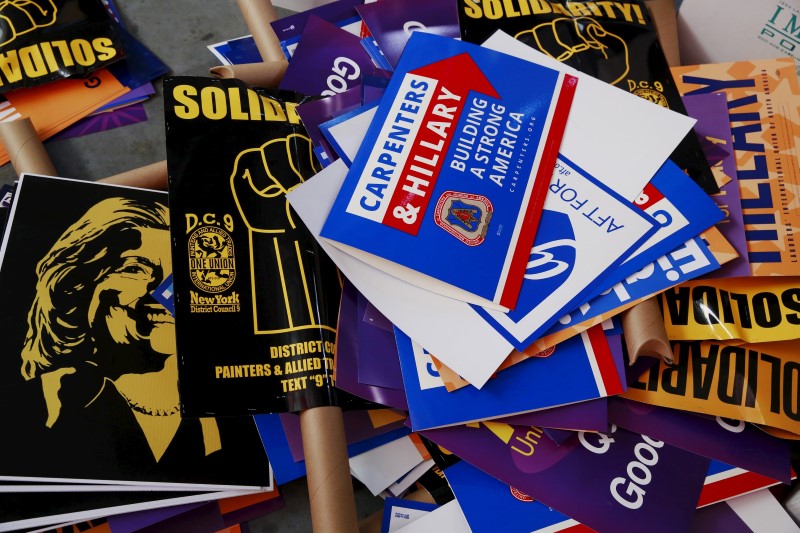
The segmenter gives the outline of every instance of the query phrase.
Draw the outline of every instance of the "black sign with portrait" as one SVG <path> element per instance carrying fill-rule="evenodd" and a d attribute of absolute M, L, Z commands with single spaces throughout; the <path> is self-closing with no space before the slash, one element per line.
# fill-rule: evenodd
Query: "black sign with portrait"
<path fill-rule="evenodd" d="M 499 29 L 537 50 L 580 71 L 662 106 L 687 115 L 657 36 L 656 29 L 643 0 L 628 0 L 621 2 L 599 2 L 580 0 L 540 0 L 520 2 L 482 2 L 475 0 L 458 0 L 461 33 L 464 41 L 480 44 Z M 719 193 L 719 189 L 714 178 L 696 135 L 691 131 L 673 152 L 670 158 L 709 194 Z"/>
<path fill-rule="evenodd" d="M 231 415 L 294 411 L 332 404 L 335 400 L 332 379 L 341 279 L 336 268 L 289 205 L 285 195 L 321 169 L 295 107 L 305 98 L 293 92 L 250 89 L 238 81 L 196 77 L 171 77 L 164 80 L 170 207 L 173 219 L 172 227 L 177 338 L 182 409 L 185 416 Z"/>
<path fill-rule="evenodd" d="M 263 487 L 271 485 L 270 467 L 252 417 L 183 419 L 180 414 L 174 320 L 167 299 L 171 272 L 170 221 L 167 193 L 70 179 L 23 175 L 16 189 L 0 265 L 0 285 L 4 306 L 0 330 L 0 401 L 4 407 L 1 420 L 5 430 L 0 465 L 0 476 L 152 483 L 180 483 L 225 486 Z"/>

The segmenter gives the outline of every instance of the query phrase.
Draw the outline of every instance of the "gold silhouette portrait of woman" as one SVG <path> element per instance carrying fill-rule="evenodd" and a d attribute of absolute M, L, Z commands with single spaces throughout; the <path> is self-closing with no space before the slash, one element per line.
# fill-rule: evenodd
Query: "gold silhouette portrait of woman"
<path fill-rule="evenodd" d="M 39 379 L 48 415 L 43 424 L 51 428 L 100 402 L 124 400 L 144 435 L 157 463 L 163 455 L 181 426 L 174 324 L 172 315 L 151 294 L 171 272 L 169 213 L 165 206 L 156 202 L 148 203 L 122 198 L 109 198 L 96 204 L 66 230 L 37 265 L 36 294 L 28 315 L 28 330 L 23 348 L 21 373 L 26 380 Z M 205 456 L 220 449 L 221 445 L 215 419 L 201 419 Z"/>

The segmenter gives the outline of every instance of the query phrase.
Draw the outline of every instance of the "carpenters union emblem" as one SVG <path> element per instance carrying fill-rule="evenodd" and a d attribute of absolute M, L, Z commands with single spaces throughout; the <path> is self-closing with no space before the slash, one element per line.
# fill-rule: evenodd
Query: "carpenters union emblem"
<path fill-rule="evenodd" d="M 434 216 L 434 220 L 437 225 L 461 241 L 470 246 L 477 246 L 484 241 L 493 212 L 493 206 L 489 199 L 481 195 L 451 191 L 445 191 L 437 202 Z"/>

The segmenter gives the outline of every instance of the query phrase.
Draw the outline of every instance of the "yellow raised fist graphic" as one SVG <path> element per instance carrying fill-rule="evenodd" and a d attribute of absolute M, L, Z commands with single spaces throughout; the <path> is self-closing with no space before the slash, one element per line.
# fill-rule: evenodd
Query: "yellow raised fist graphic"
<path fill-rule="evenodd" d="M 231 178 L 232 192 L 241 216 L 251 231 L 262 232 L 282 232 L 287 229 L 286 224 L 287 218 L 294 229 L 294 225 L 285 194 L 321 169 L 313 153 L 310 138 L 299 134 L 291 134 L 285 137 L 272 140 L 259 147 L 243 151 L 236 158 Z"/>
<path fill-rule="evenodd" d="M 251 265 L 250 269 L 255 334 L 285 333 L 296 330 L 325 328 L 335 331 L 336 308 L 327 309 L 324 296 L 319 289 L 323 286 L 335 287 L 336 279 L 322 279 L 337 275 L 334 268 L 321 268 L 322 262 L 331 262 L 317 251 L 313 238 L 299 218 L 294 215 L 285 195 L 321 169 L 314 156 L 309 138 L 299 134 L 292 134 L 269 141 L 258 147 L 242 151 L 236 158 L 230 180 L 235 204 L 249 232 Z"/>
<path fill-rule="evenodd" d="M 566 62 L 574 66 L 580 64 L 579 70 L 589 73 L 611 84 L 615 84 L 624 79 L 629 70 L 628 50 L 624 39 L 605 30 L 599 22 L 589 17 L 579 17 L 575 18 L 563 17 L 536 26 L 530 30 L 526 30 L 516 34 L 515 38 L 537 49 L 561 62 Z"/>
<path fill-rule="evenodd" d="M 19 36 L 55 23 L 57 15 L 57 8 L 52 0 L 2 0 L 0 4 L 0 47 L 12 42 Z"/>

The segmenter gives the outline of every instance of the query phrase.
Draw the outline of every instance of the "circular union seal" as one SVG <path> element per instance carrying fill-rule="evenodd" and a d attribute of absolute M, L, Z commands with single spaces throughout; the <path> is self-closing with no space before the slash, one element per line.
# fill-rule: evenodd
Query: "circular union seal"
<path fill-rule="evenodd" d="M 533 498 L 513 487 L 509 487 L 511 493 L 514 497 L 520 501 L 525 502 L 534 502 Z"/>
<path fill-rule="evenodd" d="M 548 357 L 553 354 L 555 350 L 555 346 L 551 347 L 549 347 L 542 351 L 537 353 L 533 357 L 545 358 Z"/>
<path fill-rule="evenodd" d="M 234 247 L 232 238 L 226 231 L 218 227 L 210 226 L 204 226 L 196 229 L 190 236 L 188 242 L 189 268 L 191 280 L 197 288 L 203 291 L 213 293 L 219 293 L 224 291 L 232 285 L 236 276 Z"/>
<path fill-rule="evenodd" d="M 648 88 L 641 88 L 634 91 L 633 94 L 650 101 L 665 108 L 669 108 L 668 103 L 664 95 L 660 92 L 654 89 Z"/>

